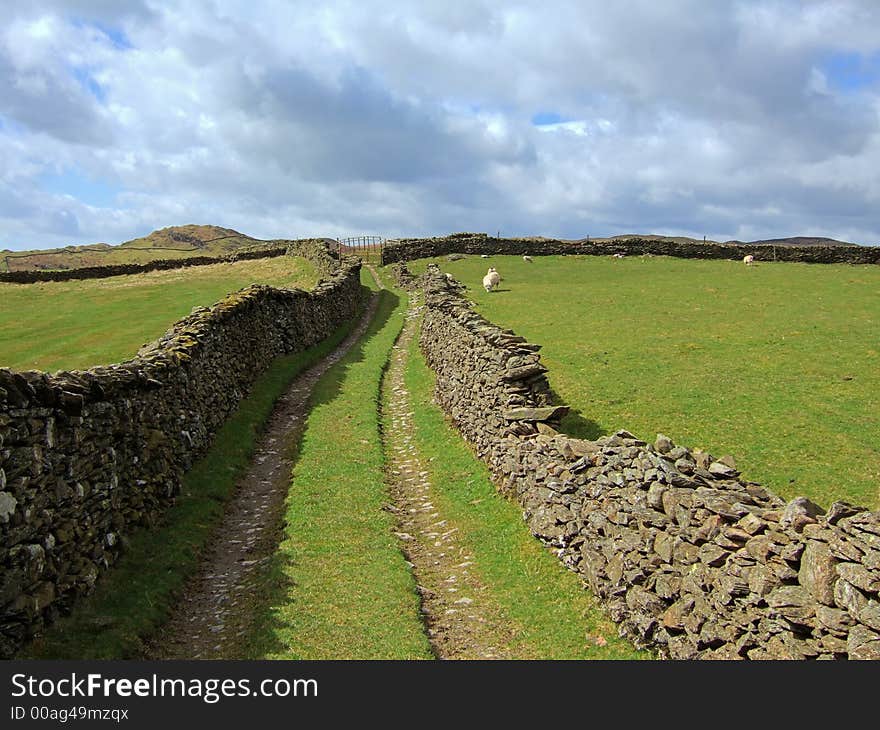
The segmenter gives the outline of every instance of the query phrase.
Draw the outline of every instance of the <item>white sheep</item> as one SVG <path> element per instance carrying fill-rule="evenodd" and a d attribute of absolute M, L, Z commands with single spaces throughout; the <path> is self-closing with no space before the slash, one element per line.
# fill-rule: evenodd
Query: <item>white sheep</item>
<path fill-rule="evenodd" d="M 485 254 L 481 254 L 481 258 L 486 259 L 490 258 L 489 257 L 489 255 Z"/>
<path fill-rule="evenodd" d="M 488 293 L 501 282 L 501 278 L 500 276 L 494 267 L 490 267 L 482 282 L 484 287 Z"/>
<path fill-rule="evenodd" d="M 613 254 L 613 257 L 616 258 L 621 259 L 625 257 L 625 254 L 621 253 L 618 252 L 618 253 Z"/>
<path fill-rule="evenodd" d="M 532 262 L 533 260 L 531 256 L 527 255 L 523 255 L 523 257 L 522 257 L 525 262 Z"/>
<path fill-rule="evenodd" d="M 754 256 L 750 254 L 745 256 L 744 255 L 743 262 L 748 266 L 752 266 L 754 263 Z"/>

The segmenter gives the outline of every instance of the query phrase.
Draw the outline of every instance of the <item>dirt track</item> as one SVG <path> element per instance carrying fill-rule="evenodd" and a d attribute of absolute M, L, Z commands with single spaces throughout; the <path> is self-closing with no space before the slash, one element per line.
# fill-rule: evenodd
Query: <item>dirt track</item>
<path fill-rule="evenodd" d="M 317 381 L 330 367 L 343 357 L 365 331 L 376 310 L 377 298 L 374 294 L 357 325 L 335 350 L 298 376 L 279 399 L 263 433 L 259 438 L 251 465 L 238 484 L 219 525 L 214 531 L 197 572 L 189 581 L 170 618 L 148 646 L 146 659 L 233 659 L 247 656 L 241 641 L 247 636 L 253 616 L 247 598 L 260 566 L 269 560 L 277 548 L 280 537 L 285 500 L 289 489 L 292 464 L 291 453 L 305 426 L 310 396 Z"/>

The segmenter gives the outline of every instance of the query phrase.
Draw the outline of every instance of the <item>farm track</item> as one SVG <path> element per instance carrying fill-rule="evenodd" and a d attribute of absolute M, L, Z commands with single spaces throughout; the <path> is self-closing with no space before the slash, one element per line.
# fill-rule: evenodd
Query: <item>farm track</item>
<path fill-rule="evenodd" d="M 277 403 L 257 446 L 249 469 L 240 482 L 209 542 L 196 573 L 187 583 L 168 621 L 147 644 L 144 659 L 238 659 L 249 655 L 246 643 L 252 634 L 255 611 L 252 603 L 266 566 L 275 553 L 282 535 L 284 507 L 290 484 L 294 448 L 306 426 L 310 396 L 319 378 L 362 337 L 375 312 L 378 299 L 374 294 L 359 324 L 332 353 L 297 377 Z M 416 296 L 411 301 L 402 332 L 394 346 L 383 381 L 383 431 L 388 489 L 392 502 L 386 508 L 395 515 L 395 534 L 416 580 L 425 630 L 434 653 L 438 659 L 502 659 L 531 658 L 510 650 L 518 629 L 504 617 L 473 569 L 473 557 L 456 536 L 457 529 L 439 512 L 435 502 L 436 488 L 414 442 L 411 399 L 404 380 L 410 344 L 417 331 L 421 311 Z M 381 288 L 382 284 L 373 266 L 365 265 Z"/>
<path fill-rule="evenodd" d="M 438 509 L 435 486 L 415 444 L 412 402 L 404 379 L 411 342 L 417 331 L 420 313 L 416 294 L 412 296 L 403 329 L 393 349 L 383 383 L 383 435 L 389 491 L 395 503 L 387 508 L 396 515 L 398 539 L 415 577 L 420 598 L 422 615 L 433 651 L 438 659 L 506 659 L 531 658 L 513 652 L 510 647 L 517 630 L 504 616 L 473 569 L 474 557 L 457 537 L 458 528 Z"/>
<path fill-rule="evenodd" d="M 221 521 L 213 533 L 196 574 L 189 580 L 170 618 L 148 645 L 145 659 L 236 659 L 248 655 L 243 644 L 251 629 L 254 613 L 249 601 L 262 570 L 276 551 L 281 535 L 285 501 L 289 490 L 294 448 L 305 427 L 310 397 L 317 381 L 330 367 L 340 360 L 363 335 L 375 314 L 378 298 L 374 294 L 357 325 L 333 352 L 299 375 L 278 400 L 263 433 L 258 440 L 250 468 L 239 482 Z"/>

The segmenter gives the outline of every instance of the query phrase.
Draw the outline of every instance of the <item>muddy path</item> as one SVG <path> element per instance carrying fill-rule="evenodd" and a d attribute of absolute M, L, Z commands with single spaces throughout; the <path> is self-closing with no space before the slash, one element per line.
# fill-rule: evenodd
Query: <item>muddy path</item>
<path fill-rule="evenodd" d="M 245 641 L 252 627 L 253 609 L 248 600 L 264 566 L 276 551 L 281 536 L 285 499 L 289 491 L 294 449 L 306 425 L 310 396 L 317 381 L 330 367 L 340 360 L 363 335 L 375 313 L 378 297 L 373 294 L 359 322 L 334 351 L 297 376 L 277 402 L 264 431 L 259 438 L 249 469 L 240 480 L 219 524 L 213 532 L 196 573 L 188 582 L 170 618 L 146 646 L 145 659 L 233 659 L 247 656 Z"/>

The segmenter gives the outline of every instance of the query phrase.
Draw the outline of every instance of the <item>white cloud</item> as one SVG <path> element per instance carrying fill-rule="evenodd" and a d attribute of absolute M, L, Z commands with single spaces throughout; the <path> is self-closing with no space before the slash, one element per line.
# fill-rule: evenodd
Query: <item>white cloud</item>
<path fill-rule="evenodd" d="M 877 55 L 879 10 L 873 1 L 839 0 L 708 3 L 698 0 L 557 3 L 472 1 L 291 3 L 284 0 L 116 3 L 109 0 L 40 0 L 11 9 L 0 38 L 0 248 L 121 240 L 167 225 L 200 222 L 231 226 L 260 237 L 356 233 L 431 234 L 465 229 L 577 237 L 635 231 L 745 238 L 817 233 L 878 244 L 876 168 L 880 162 L 880 89 L 876 82 L 842 90 L 829 60 L 840 54 Z M 112 208 L 95 208 L 73 186 L 66 196 L 45 188 L 46 175 L 75 170 L 118 191 Z M 539 112 L 557 114 L 561 122 L 535 127 L 530 121 Z"/>

